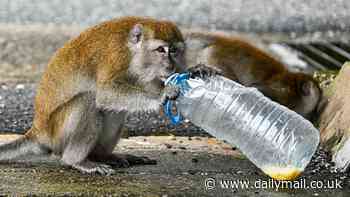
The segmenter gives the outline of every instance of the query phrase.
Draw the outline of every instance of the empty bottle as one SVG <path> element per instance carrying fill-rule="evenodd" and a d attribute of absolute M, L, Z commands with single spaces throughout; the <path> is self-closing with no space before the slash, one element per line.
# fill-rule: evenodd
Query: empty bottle
<path fill-rule="evenodd" d="M 175 85 L 180 87 L 180 96 L 176 99 L 175 103 L 168 101 L 165 105 L 166 113 L 174 124 L 181 122 L 182 116 L 189 120 L 194 124 L 202 128 L 213 136 L 238 147 L 244 155 L 265 173 L 271 177 L 278 180 L 292 180 L 299 176 L 311 159 L 319 143 L 319 131 L 307 120 L 298 114 L 275 102 L 266 97 L 255 88 L 245 87 L 235 82 L 220 76 L 211 77 L 205 80 L 198 78 L 189 78 L 189 74 L 174 74 L 167 79 L 166 83 Z M 178 113 L 173 115 L 172 111 L 174 103 Z"/>

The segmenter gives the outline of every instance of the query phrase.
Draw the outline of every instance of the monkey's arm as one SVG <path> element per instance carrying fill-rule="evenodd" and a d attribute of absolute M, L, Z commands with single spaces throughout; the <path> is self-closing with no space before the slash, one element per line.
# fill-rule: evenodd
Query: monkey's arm
<path fill-rule="evenodd" d="M 97 89 L 96 95 L 96 99 L 97 107 L 103 110 L 116 111 L 116 112 L 121 111 L 126 111 L 130 112 L 154 110 L 158 109 L 161 102 L 161 94 L 145 92 L 141 87 L 129 85 L 129 84 L 115 82 L 115 83 L 100 85 Z"/>

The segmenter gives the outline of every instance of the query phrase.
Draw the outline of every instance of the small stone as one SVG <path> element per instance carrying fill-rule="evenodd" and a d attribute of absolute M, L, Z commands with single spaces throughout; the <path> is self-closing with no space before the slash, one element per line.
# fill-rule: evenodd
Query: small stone
<path fill-rule="evenodd" d="M 167 147 L 165 148 L 171 149 L 172 147 L 172 145 L 167 143 L 163 144 Z"/>
<path fill-rule="evenodd" d="M 241 171 L 237 171 L 236 174 L 243 174 L 245 172 Z"/>
<path fill-rule="evenodd" d="M 24 89 L 25 86 L 22 84 L 18 84 L 16 87 L 16 89 Z"/>
<path fill-rule="evenodd" d="M 188 170 L 188 173 L 192 175 L 195 175 L 196 173 L 196 171 L 194 170 Z"/>

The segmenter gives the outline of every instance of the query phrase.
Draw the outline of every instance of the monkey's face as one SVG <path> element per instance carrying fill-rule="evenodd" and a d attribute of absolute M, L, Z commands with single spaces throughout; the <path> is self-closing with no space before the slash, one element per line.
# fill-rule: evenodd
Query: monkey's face
<path fill-rule="evenodd" d="M 318 106 L 319 103 L 322 97 L 322 92 L 317 83 L 311 76 L 305 74 L 299 73 L 295 74 L 295 78 L 296 82 L 295 81 L 297 91 L 297 95 L 299 96 L 300 101 L 296 103 L 295 109 L 294 110 L 298 112 L 300 114 L 309 119 L 310 119 L 313 114 Z"/>
<path fill-rule="evenodd" d="M 178 46 L 185 46 L 180 43 L 168 43 L 161 40 L 154 39 L 150 39 L 144 43 L 143 51 L 144 57 L 144 65 L 143 67 L 148 74 L 149 75 L 145 76 L 146 81 L 155 80 L 159 80 L 164 81 L 168 77 L 175 72 L 181 72 L 184 68 L 184 49 Z"/>
<path fill-rule="evenodd" d="M 130 33 L 130 39 L 128 45 L 132 53 L 132 58 L 131 63 L 129 67 L 129 72 L 142 84 L 146 86 L 158 86 L 158 88 L 163 85 L 164 80 L 168 77 L 175 72 L 180 72 L 185 69 L 184 62 L 184 50 L 185 46 L 183 42 L 167 42 L 159 39 L 155 39 L 149 36 L 144 36 L 141 27 L 135 26 Z"/>

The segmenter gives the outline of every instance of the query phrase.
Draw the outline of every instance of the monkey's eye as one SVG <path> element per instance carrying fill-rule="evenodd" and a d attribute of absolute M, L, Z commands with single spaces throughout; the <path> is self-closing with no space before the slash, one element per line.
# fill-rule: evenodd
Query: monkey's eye
<path fill-rule="evenodd" d="M 162 53 L 166 53 L 166 51 L 164 47 L 160 46 L 154 50 L 158 51 L 156 52 Z"/>

